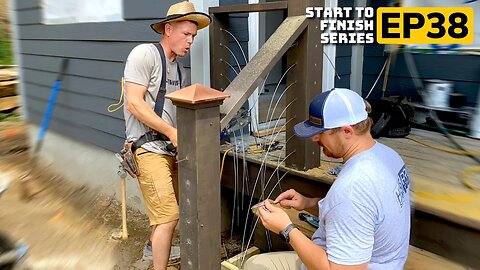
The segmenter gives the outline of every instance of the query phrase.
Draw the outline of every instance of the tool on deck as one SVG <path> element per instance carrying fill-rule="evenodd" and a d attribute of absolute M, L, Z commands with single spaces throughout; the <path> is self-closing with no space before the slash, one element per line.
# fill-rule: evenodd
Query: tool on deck
<path fill-rule="evenodd" d="M 220 138 L 221 142 L 223 142 L 228 139 L 229 139 L 230 135 L 234 135 L 235 137 L 236 132 L 243 130 L 251 121 L 251 118 L 249 114 L 249 111 L 244 108 L 240 108 L 236 115 L 231 119 L 227 126 L 220 134 Z"/>
<path fill-rule="evenodd" d="M 299 219 L 308 223 L 314 227 L 317 228 L 319 227 L 319 218 L 316 216 L 306 213 L 299 213 Z"/>
<path fill-rule="evenodd" d="M 327 171 L 328 174 L 331 175 L 337 176 L 343 168 L 344 166 L 343 164 L 341 165 L 334 167 Z"/>

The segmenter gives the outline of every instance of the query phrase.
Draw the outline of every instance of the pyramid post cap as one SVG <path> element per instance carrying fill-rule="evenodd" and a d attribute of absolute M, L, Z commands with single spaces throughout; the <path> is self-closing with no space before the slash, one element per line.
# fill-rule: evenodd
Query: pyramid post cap
<path fill-rule="evenodd" d="M 175 102 L 190 104 L 200 104 L 209 103 L 215 101 L 221 101 L 225 99 L 230 97 L 230 95 L 225 93 L 197 83 L 181 89 L 180 89 L 165 96 L 167 98 Z"/>

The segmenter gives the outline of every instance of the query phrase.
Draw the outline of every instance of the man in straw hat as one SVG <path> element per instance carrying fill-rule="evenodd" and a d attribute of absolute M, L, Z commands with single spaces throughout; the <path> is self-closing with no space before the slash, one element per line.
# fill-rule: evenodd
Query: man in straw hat
<path fill-rule="evenodd" d="M 127 140 L 133 142 L 132 149 L 137 161 L 139 170 L 138 179 L 145 203 L 152 231 L 150 239 L 154 268 L 158 270 L 166 269 L 169 259 L 173 234 L 179 218 L 177 169 L 175 161 L 175 151 L 177 144 L 176 113 L 172 102 L 164 98 L 165 94 L 175 91 L 186 85 L 186 75 L 184 69 L 177 60 L 177 56 L 183 57 L 189 52 L 198 30 L 205 28 L 211 23 L 211 18 L 206 14 L 196 11 L 193 4 L 185 1 L 174 4 L 168 10 L 166 18 L 151 25 L 151 29 L 163 36 L 158 44 L 142 44 L 135 47 L 128 56 L 124 72 L 125 84 L 125 107 L 124 112 Z"/>
<path fill-rule="evenodd" d="M 297 229 L 283 210 L 272 205 L 267 199 L 257 212 L 265 228 L 279 234 L 282 239 L 291 245 L 295 252 L 266 253 L 250 258 L 244 266 L 244 270 L 287 269 L 361 269 L 378 270 L 382 269 L 402 270 L 408 254 L 410 226 L 410 198 L 409 191 L 410 179 L 403 161 L 394 150 L 374 140 L 369 132 L 373 121 L 368 117 L 369 105 L 356 93 L 348 89 L 333 89 L 316 96 L 311 102 L 309 108 L 309 119 L 298 124 L 293 128 L 298 137 L 309 138 L 321 145 L 326 156 L 343 159 L 344 164 L 337 178 L 324 198 L 308 198 L 291 189 L 280 194 L 274 201 L 282 206 L 299 210 L 309 209 L 319 215 L 319 226 L 310 240 Z"/>

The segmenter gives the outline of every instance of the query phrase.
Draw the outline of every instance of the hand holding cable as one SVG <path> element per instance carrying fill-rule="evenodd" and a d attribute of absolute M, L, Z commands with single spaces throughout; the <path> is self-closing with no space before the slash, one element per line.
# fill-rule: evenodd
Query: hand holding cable
<path fill-rule="evenodd" d="M 274 202 L 276 203 L 280 203 L 281 206 L 285 208 L 293 208 L 299 211 L 305 210 L 307 208 L 311 208 L 316 206 L 314 202 L 315 201 L 319 202 L 318 201 L 304 196 L 293 189 L 290 189 L 282 193 L 276 198 Z"/>
<path fill-rule="evenodd" d="M 282 209 L 274 206 L 270 203 L 268 199 L 264 201 L 264 205 L 260 207 L 258 212 L 261 220 L 265 228 L 273 232 L 278 234 L 290 224 L 292 223 L 287 213 Z"/>

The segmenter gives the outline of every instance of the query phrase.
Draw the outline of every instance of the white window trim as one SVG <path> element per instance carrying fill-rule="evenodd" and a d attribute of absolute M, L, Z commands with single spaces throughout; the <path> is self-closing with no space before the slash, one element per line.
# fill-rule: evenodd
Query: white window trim
<path fill-rule="evenodd" d="M 98 22 L 123 21 L 123 0 L 87 0 L 83 1 L 73 0 L 42 0 L 43 24 L 70 24 L 75 23 Z"/>

